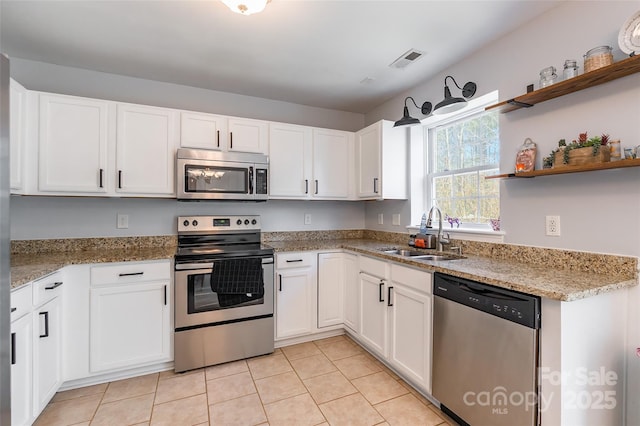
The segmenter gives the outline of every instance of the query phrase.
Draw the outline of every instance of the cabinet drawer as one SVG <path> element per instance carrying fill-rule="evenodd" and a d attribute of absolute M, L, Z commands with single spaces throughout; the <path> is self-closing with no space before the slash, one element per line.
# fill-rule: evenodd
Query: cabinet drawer
<path fill-rule="evenodd" d="M 295 268 L 313 266 L 316 256 L 316 254 L 312 252 L 297 252 L 293 253 L 278 253 L 276 256 L 276 269 L 280 269 Z"/>
<path fill-rule="evenodd" d="M 432 294 L 432 281 L 433 277 L 432 273 L 402 266 L 395 264 L 391 264 L 391 281 L 395 283 L 401 284 L 425 293 Z"/>
<path fill-rule="evenodd" d="M 32 303 L 32 284 L 27 284 L 11 292 L 10 299 L 10 305 L 11 309 L 10 320 L 12 322 L 18 319 L 31 311 Z"/>
<path fill-rule="evenodd" d="M 58 271 L 38 280 L 37 280 L 32 283 L 33 297 L 33 306 L 37 307 L 58 296 L 61 295 L 64 281 L 62 272 Z"/>
<path fill-rule="evenodd" d="M 94 286 L 123 283 L 131 283 L 164 280 L 168 280 L 171 278 L 170 261 L 166 261 L 142 263 L 138 262 L 128 262 L 113 264 L 109 264 L 91 267 L 90 278 L 91 285 Z"/>
<path fill-rule="evenodd" d="M 387 278 L 387 262 L 368 257 L 360 256 L 360 271 L 364 272 L 370 275 L 380 278 Z"/>

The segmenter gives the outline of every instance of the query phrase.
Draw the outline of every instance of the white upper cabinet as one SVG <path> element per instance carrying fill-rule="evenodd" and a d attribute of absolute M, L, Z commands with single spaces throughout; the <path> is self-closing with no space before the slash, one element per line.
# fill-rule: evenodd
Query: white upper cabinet
<path fill-rule="evenodd" d="M 23 189 L 24 159 L 25 120 L 26 118 L 26 89 L 11 78 L 10 83 L 10 188 L 12 192 L 18 193 Z"/>
<path fill-rule="evenodd" d="M 38 190 L 43 192 L 82 193 L 105 193 L 107 189 L 106 184 L 108 141 L 108 102 L 98 100 L 51 94 L 40 94 Z"/>
<path fill-rule="evenodd" d="M 393 128 L 393 122 L 382 120 L 356 132 L 357 191 L 358 199 L 408 199 L 407 175 L 408 143 L 405 134 L 406 130 L 402 128 Z"/>
<path fill-rule="evenodd" d="M 247 152 L 262 153 L 266 154 L 268 150 L 268 122 L 258 120 L 239 118 L 228 118 L 229 143 L 228 146 L 228 151 Z"/>
<path fill-rule="evenodd" d="M 174 173 L 177 136 L 176 129 L 177 113 L 173 110 L 162 108 L 125 104 L 118 104 L 117 109 L 116 168 L 116 192 L 132 194 L 154 194 L 171 196 L 175 195 Z"/>
<path fill-rule="evenodd" d="M 270 198 L 294 199 L 323 199 L 346 200 L 353 195 L 353 133 L 349 132 L 278 123 L 271 123 L 269 136 L 270 182 Z"/>
<path fill-rule="evenodd" d="M 181 114 L 180 147 L 185 148 L 220 150 L 226 150 L 228 138 L 227 117 L 218 115 L 183 111 Z"/>
<path fill-rule="evenodd" d="M 308 127 L 278 123 L 270 123 L 269 146 L 270 174 L 270 189 L 269 194 L 271 198 L 308 198 L 310 194 L 310 187 L 312 176 L 312 128 Z"/>
<path fill-rule="evenodd" d="M 323 129 L 313 129 L 313 196 L 317 198 L 332 199 L 349 199 L 353 179 L 351 174 L 353 161 L 353 133 L 342 131 Z"/>

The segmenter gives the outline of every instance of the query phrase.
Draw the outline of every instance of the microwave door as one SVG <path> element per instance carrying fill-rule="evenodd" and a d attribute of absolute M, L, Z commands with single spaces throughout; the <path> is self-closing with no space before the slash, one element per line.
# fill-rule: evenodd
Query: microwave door
<path fill-rule="evenodd" d="M 185 164 L 185 192 L 188 193 L 230 195 L 242 195 L 251 193 L 249 183 L 250 173 L 247 167 L 238 167 L 213 165 Z"/>

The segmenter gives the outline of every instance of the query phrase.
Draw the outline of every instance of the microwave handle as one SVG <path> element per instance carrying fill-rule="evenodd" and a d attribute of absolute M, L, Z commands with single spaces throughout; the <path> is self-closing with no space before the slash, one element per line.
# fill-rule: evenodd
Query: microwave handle
<path fill-rule="evenodd" d="M 249 194 L 253 194 L 253 187 L 254 173 L 254 169 L 251 165 L 249 168 Z"/>

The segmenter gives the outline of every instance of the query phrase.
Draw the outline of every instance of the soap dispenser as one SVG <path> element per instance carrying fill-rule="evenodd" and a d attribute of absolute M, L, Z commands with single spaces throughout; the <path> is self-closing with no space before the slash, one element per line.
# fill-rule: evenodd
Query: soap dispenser
<path fill-rule="evenodd" d="M 427 230 L 427 220 L 426 213 L 423 213 L 420 224 L 420 234 L 426 234 Z"/>

